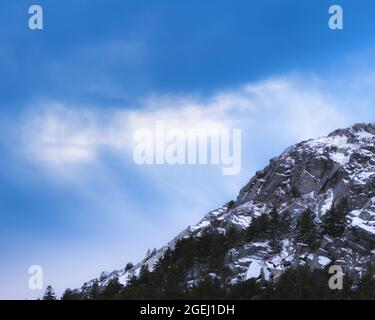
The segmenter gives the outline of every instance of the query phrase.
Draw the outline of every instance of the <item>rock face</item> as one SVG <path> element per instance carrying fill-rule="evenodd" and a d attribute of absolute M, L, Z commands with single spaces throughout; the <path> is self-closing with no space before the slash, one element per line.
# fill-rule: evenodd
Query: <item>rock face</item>
<path fill-rule="evenodd" d="M 147 265 L 150 269 L 169 247 L 173 249 L 177 240 L 188 237 L 199 237 L 204 230 L 224 233 L 233 226 L 239 230 L 248 228 L 253 219 L 269 212 L 273 208 L 277 208 L 278 214 L 289 213 L 292 219 L 290 228 L 293 228 L 302 212 L 309 208 L 315 215 L 315 223 L 319 224 L 329 209 L 346 199 L 348 203 L 347 226 L 344 235 L 337 239 L 323 234 L 317 249 L 312 250 L 306 245 L 296 242 L 291 233 L 286 232 L 281 242 L 281 250 L 276 254 L 267 241 L 246 243 L 227 252 L 224 263 L 234 272 L 233 283 L 251 278 L 258 278 L 261 274 L 266 278 L 274 280 L 288 268 L 307 264 L 312 269 L 322 269 L 330 263 L 341 265 L 347 273 L 355 277 L 361 277 L 364 266 L 375 263 L 375 124 L 357 124 L 349 128 L 336 130 L 327 136 L 302 142 L 288 148 L 279 156 L 272 159 L 267 167 L 257 173 L 240 191 L 237 199 L 207 214 L 197 225 L 189 227 L 164 247 L 128 271 L 116 271 L 104 275 L 99 279 L 100 285 L 105 285 L 112 277 L 117 276 L 122 283 L 126 283 L 129 274 L 137 275 L 142 265 Z M 92 281 L 84 284 L 83 292 L 92 285 Z"/>

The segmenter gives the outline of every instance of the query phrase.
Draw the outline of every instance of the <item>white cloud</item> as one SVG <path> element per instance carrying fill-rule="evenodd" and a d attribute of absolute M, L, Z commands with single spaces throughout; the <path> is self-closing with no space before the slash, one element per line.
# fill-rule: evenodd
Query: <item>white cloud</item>
<path fill-rule="evenodd" d="M 296 142 L 325 134 L 338 127 L 348 125 L 349 116 L 352 112 L 346 108 L 346 103 L 336 95 L 327 92 L 324 87 L 324 83 L 316 83 L 314 79 L 309 79 L 297 78 L 287 79 L 283 78 L 270 80 L 256 84 L 247 85 L 245 90 L 251 97 L 251 99 L 256 107 L 256 112 L 253 117 L 255 119 L 261 119 L 262 124 L 269 128 L 271 133 L 282 132 L 284 136 Z M 254 125 L 259 127 L 259 121 L 257 121 Z"/>
<path fill-rule="evenodd" d="M 214 129 L 229 128 L 234 125 L 226 114 L 229 109 L 219 104 L 223 101 L 214 102 L 209 106 L 198 104 L 193 101 L 186 101 L 179 98 L 173 98 L 163 107 L 147 101 L 145 108 L 137 111 L 118 110 L 102 111 L 79 108 L 73 108 L 57 104 L 50 104 L 28 114 L 24 125 L 21 131 L 21 145 L 27 156 L 31 161 L 47 168 L 62 169 L 70 166 L 83 165 L 97 161 L 101 152 L 107 151 L 114 152 L 122 156 L 127 156 L 132 153 L 133 142 L 132 138 L 135 131 L 140 128 L 154 129 L 156 121 L 163 121 L 169 129 L 203 129 L 207 130 Z"/>
<path fill-rule="evenodd" d="M 141 128 L 153 129 L 156 121 L 163 121 L 172 129 L 247 128 L 253 133 L 267 129 L 270 134 L 282 132 L 284 136 L 295 142 L 322 134 L 349 123 L 355 115 L 347 106 L 350 101 L 340 99 L 340 94 L 328 92 L 325 87 L 325 82 L 312 78 L 288 77 L 271 79 L 253 84 L 247 84 L 239 88 L 218 93 L 207 99 L 191 96 L 154 96 L 143 101 L 143 107 L 137 110 L 121 109 L 115 110 L 79 108 L 57 104 L 48 104 L 27 114 L 26 124 L 23 128 L 21 144 L 29 159 L 45 168 L 65 169 L 71 166 L 84 165 L 98 161 L 102 152 L 113 152 L 122 157 L 129 157 L 133 148 L 132 135 L 135 130 Z"/>
<path fill-rule="evenodd" d="M 22 145 L 30 159 L 43 165 L 52 166 L 62 166 L 70 164 L 83 164 L 95 160 L 96 156 L 96 147 L 100 140 L 101 133 L 97 125 L 96 115 L 86 110 L 77 110 L 69 109 L 60 105 L 51 105 L 35 114 L 29 115 L 21 132 Z"/>

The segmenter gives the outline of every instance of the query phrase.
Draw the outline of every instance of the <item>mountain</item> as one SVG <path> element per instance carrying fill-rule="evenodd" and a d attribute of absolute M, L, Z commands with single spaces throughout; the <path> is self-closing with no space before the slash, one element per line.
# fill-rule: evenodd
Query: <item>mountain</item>
<path fill-rule="evenodd" d="M 99 278 L 85 283 L 81 289 L 73 292 L 83 298 L 88 298 L 94 286 L 102 290 L 114 283 L 131 286 L 141 286 L 137 281 L 145 272 L 154 271 L 162 277 L 176 269 L 176 281 L 183 282 L 183 288 L 194 287 L 207 278 L 216 279 L 220 285 L 234 285 L 250 280 L 276 283 L 288 270 L 295 270 L 304 266 L 313 271 L 326 270 L 327 266 L 334 264 L 342 266 L 345 274 L 356 283 L 375 265 L 375 124 L 357 124 L 348 128 L 336 130 L 325 137 L 304 141 L 288 148 L 280 156 L 273 158 L 263 170 L 256 172 L 255 176 L 241 189 L 236 200 L 228 202 L 222 207 L 210 212 L 196 225 L 190 226 L 162 248 L 152 253 L 141 262 L 127 270 L 120 270 L 102 274 Z"/>

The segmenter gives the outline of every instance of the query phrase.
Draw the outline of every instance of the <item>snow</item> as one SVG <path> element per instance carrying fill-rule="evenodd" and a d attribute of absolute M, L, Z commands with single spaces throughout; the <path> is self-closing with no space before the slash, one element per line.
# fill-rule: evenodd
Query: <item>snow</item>
<path fill-rule="evenodd" d="M 358 184 L 366 185 L 368 179 L 372 176 L 375 175 L 375 172 L 373 171 L 366 172 L 362 171 L 361 171 L 352 179 Z"/>
<path fill-rule="evenodd" d="M 356 216 L 355 216 L 351 218 L 351 224 L 352 226 L 360 228 L 370 233 L 375 234 L 375 227 L 374 225 L 370 225 L 370 222 L 367 222 L 360 218 Z M 355 210 L 351 212 L 351 215 L 357 215 L 363 210 Z"/>
<path fill-rule="evenodd" d="M 356 137 L 361 140 L 365 140 L 374 139 L 375 137 L 374 135 L 366 131 L 362 131 L 364 130 L 360 131 L 356 133 L 355 134 Z"/>
<path fill-rule="evenodd" d="M 350 154 L 343 153 L 341 152 L 337 152 L 335 153 L 331 152 L 329 156 L 330 156 L 331 159 L 342 166 L 348 163 L 350 158 Z"/>
<path fill-rule="evenodd" d="M 244 198 L 248 195 L 248 191 L 246 192 L 245 193 L 241 199 L 241 200 L 246 199 Z"/>
<path fill-rule="evenodd" d="M 262 261 L 258 260 L 253 260 L 249 266 L 246 272 L 245 278 L 246 280 L 254 278 L 258 278 L 261 275 L 262 263 L 263 265 Z"/>
<path fill-rule="evenodd" d="M 315 199 L 314 194 L 316 192 L 312 191 L 311 192 L 303 195 L 302 196 L 303 199 L 313 199 L 313 200 Z"/>
<path fill-rule="evenodd" d="M 218 227 L 217 229 L 218 233 L 225 235 L 226 234 L 226 230 L 224 228 Z"/>
<path fill-rule="evenodd" d="M 333 136 L 321 137 L 316 139 L 312 139 L 306 142 L 306 146 L 307 145 L 313 148 L 318 149 L 324 147 L 330 146 L 339 147 L 348 146 L 347 140 L 347 136 L 340 136 L 337 135 Z"/>
<path fill-rule="evenodd" d="M 190 288 L 194 287 L 197 283 L 197 281 L 195 280 L 191 280 L 186 283 L 189 288 Z"/>
<path fill-rule="evenodd" d="M 210 222 L 206 220 L 201 221 L 199 224 L 198 224 L 194 226 L 192 226 L 190 227 L 192 232 L 196 231 L 202 228 L 207 227 L 210 225 Z"/>
<path fill-rule="evenodd" d="M 325 193 L 323 203 L 320 210 L 322 215 L 326 214 L 327 211 L 332 207 L 333 199 L 333 193 L 332 189 L 330 189 Z"/>
<path fill-rule="evenodd" d="M 332 260 L 324 256 L 319 256 L 318 259 L 319 264 L 324 267 L 330 263 L 331 263 Z"/>
<path fill-rule="evenodd" d="M 268 246 L 268 242 L 266 241 L 262 242 L 254 242 L 250 243 L 254 246 L 261 247 L 266 247 Z"/>
<path fill-rule="evenodd" d="M 267 204 L 250 201 L 239 206 L 235 209 L 235 213 L 245 212 L 250 213 L 255 215 L 253 216 L 259 216 L 264 213 Z"/>
<path fill-rule="evenodd" d="M 285 261 L 290 262 L 292 262 L 294 260 L 294 256 L 292 255 L 290 255 L 286 257 L 285 260 Z"/>
<path fill-rule="evenodd" d="M 232 223 L 238 225 L 244 229 L 245 229 L 249 226 L 251 221 L 251 217 L 250 216 L 246 216 L 236 215 L 237 216 L 233 216 L 233 218 L 231 220 Z"/>
<path fill-rule="evenodd" d="M 348 142 L 348 137 L 344 135 L 336 135 L 314 139 L 308 140 L 305 145 L 313 149 L 317 155 L 324 156 L 328 154 L 329 158 L 334 161 L 341 166 L 344 166 L 349 163 L 351 155 L 359 150 L 365 155 L 372 156 L 372 153 L 365 149 L 361 148 L 362 145 L 374 141 L 375 135 L 366 131 L 362 130 L 358 132 L 354 132 L 354 136 L 360 141 L 352 144 Z"/>
<path fill-rule="evenodd" d="M 215 210 L 209 213 L 211 213 L 211 214 L 216 216 L 220 214 L 221 214 L 226 211 L 226 210 L 222 208 L 218 208 L 220 209 Z"/>
<path fill-rule="evenodd" d="M 327 137 L 322 137 L 317 139 L 313 139 L 306 142 L 305 144 L 315 150 L 317 154 L 324 156 L 326 150 L 328 150 L 334 147 L 338 150 L 329 152 L 329 158 L 342 166 L 346 165 L 349 161 L 352 151 L 356 149 L 354 145 L 347 142 L 347 136 L 342 136 L 337 135 L 333 136 Z"/>
<path fill-rule="evenodd" d="M 279 256 L 275 256 L 272 260 L 273 265 L 275 266 L 280 265 L 281 261 L 282 263 L 282 258 Z"/>
<path fill-rule="evenodd" d="M 375 226 L 368 225 L 364 224 L 359 224 L 358 227 L 361 228 L 370 233 L 375 234 Z"/>
<path fill-rule="evenodd" d="M 264 278 L 266 281 L 270 281 L 271 277 L 271 272 L 266 268 L 261 269 L 263 270 Z"/>
<path fill-rule="evenodd" d="M 102 273 L 101 271 L 100 278 L 105 278 L 109 276 L 110 274 L 110 272 L 104 271 Z"/>
<path fill-rule="evenodd" d="M 129 280 L 130 275 L 129 272 L 127 272 L 125 273 L 118 278 L 120 284 L 124 285 L 125 286 L 126 286 Z"/>
<path fill-rule="evenodd" d="M 241 264 L 252 262 L 254 260 L 251 258 L 247 258 L 246 257 L 238 259 L 238 263 Z"/>
<path fill-rule="evenodd" d="M 307 258 L 312 261 L 314 257 L 315 256 L 311 253 L 307 255 Z"/>

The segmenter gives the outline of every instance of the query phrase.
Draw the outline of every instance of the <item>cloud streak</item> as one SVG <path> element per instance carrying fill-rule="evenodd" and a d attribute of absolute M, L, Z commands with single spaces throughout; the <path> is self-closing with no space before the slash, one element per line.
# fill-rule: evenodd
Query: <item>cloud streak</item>
<path fill-rule="evenodd" d="M 246 84 L 236 89 L 223 91 L 205 99 L 195 96 L 154 96 L 143 101 L 140 108 L 135 110 L 123 109 L 94 109 L 68 106 L 61 104 L 48 104 L 34 110 L 26 116 L 26 123 L 20 131 L 21 145 L 27 159 L 45 168 L 61 169 L 98 162 L 102 153 L 110 153 L 122 157 L 129 157 L 133 149 L 133 133 L 138 129 L 154 129 L 156 121 L 162 121 L 171 129 L 220 129 L 247 128 L 251 132 L 262 131 L 267 127 L 270 131 L 279 130 L 292 140 L 298 141 L 316 136 L 346 124 L 364 111 L 356 109 L 355 113 L 347 106 L 354 101 L 341 100 L 336 92 L 328 92 L 324 82 L 311 78 L 300 82 L 301 77 L 280 77 L 252 84 Z"/>

